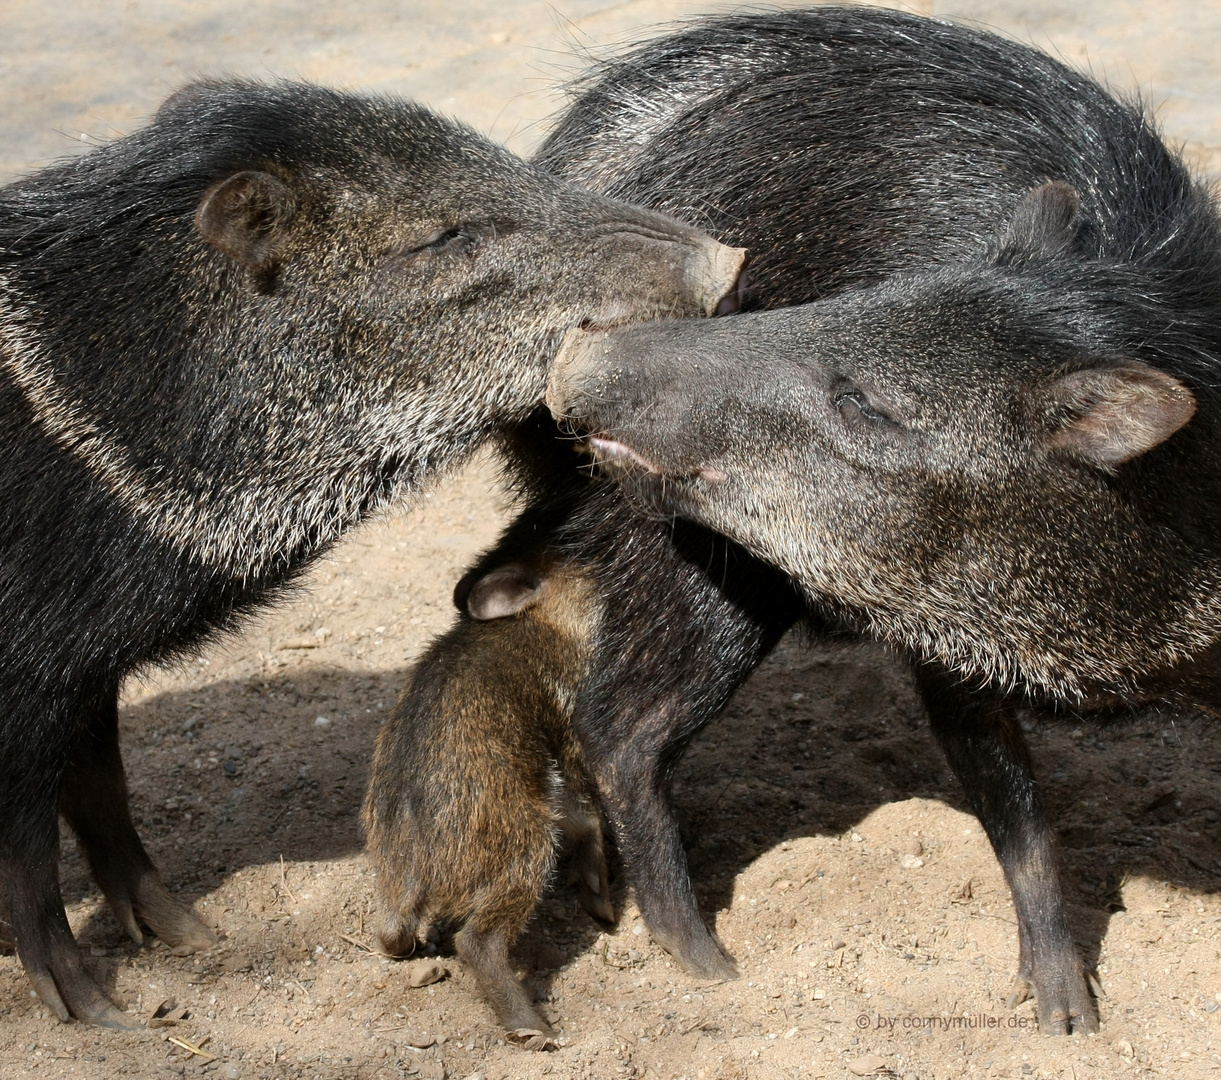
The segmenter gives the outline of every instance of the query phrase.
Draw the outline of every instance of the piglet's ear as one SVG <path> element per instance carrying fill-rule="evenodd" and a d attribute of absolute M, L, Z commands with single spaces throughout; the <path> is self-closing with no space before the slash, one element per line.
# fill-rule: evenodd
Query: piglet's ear
<path fill-rule="evenodd" d="M 270 174 L 259 171 L 242 171 L 212 185 L 204 195 L 195 213 L 195 224 L 199 232 L 212 246 L 253 271 L 265 272 L 273 269 L 282 250 L 295 208 L 293 193 L 285 183 Z"/>
<path fill-rule="evenodd" d="M 1080 195 L 1068 183 L 1053 181 L 1031 189 L 1022 199 L 1008 225 L 1001 241 L 1001 251 L 1011 256 L 1020 255 L 1051 258 L 1068 251 L 1076 235 Z"/>
<path fill-rule="evenodd" d="M 1061 377 L 1047 389 L 1047 413 L 1059 421 L 1046 443 L 1049 448 L 1067 451 L 1105 468 L 1113 468 L 1161 444 L 1189 421 L 1197 410 L 1193 393 L 1174 377 L 1138 361 L 1125 361 L 1110 367 L 1085 369 Z"/>
<path fill-rule="evenodd" d="M 466 597 L 466 610 L 472 618 L 482 621 L 497 619 L 517 614 L 531 605 L 538 598 L 544 583 L 519 565 L 510 564 L 492 571 L 475 581 Z"/>

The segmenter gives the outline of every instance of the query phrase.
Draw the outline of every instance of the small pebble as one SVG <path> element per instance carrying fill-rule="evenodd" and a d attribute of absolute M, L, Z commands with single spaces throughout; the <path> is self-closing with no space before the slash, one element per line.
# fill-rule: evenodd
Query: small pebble
<path fill-rule="evenodd" d="M 906 854 L 902 856 L 901 865 L 904 869 L 913 869 L 923 867 L 924 860 L 912 854 Z"/>
<path fill-rule="evenodd" d="M 846 1064 L 849 1071 L 858 1076 L 868 1076 L 885 1070 L 887 1066 L 886 1059 L 875 1055 L 867 1055 Z"/>
<path fill-rule="evenodd" d="M 412 964 L 408 970 L 408 984 L 413 988 L 422 988 L 439 981 L 448 975 L 448 969 L 438 961 L 422 961 Z"/>
<path fill-rule="evenodd" d="M 230 1063 L 224 1068 L 223 1073 L 225 1080 L 240 1080 L 241 1074 L 239 1066 L 234 1063 Z"/>
<path fill-rule="evenodd" d="M 325 716 L 320 715 L 315 718 L 314 725 L 317 728 L 327 730 L 331 725 L 332 722 L 330 718 Z"/>

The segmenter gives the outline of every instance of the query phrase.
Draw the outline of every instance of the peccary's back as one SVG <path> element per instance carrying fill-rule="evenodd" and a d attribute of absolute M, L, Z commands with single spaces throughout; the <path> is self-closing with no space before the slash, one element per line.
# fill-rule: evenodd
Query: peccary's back
<path fill-rule="evenodd" d="M 1122 104 L 1096 83 L 1041 52 L 976 29 L 865 7 L 819 9 L 706 20 L 605 63 L 581 82 L 580 96 L 536 156 L 539 163 L 594 188 L 666 210 L 750 249 L 752 293 L 757 307 L 804 303 L 844 286 L 874 281 L 893 272 L 982 253 L 1025 190 L 1048 180 L 1066 180 L 1082 195 L 1080 251 L 1088 257 L 1126 262 L 1171 279 L 1168 283 L 1187 306 L 1215 303 L 1220 242 L 1208 195 L 1164 147 L 1136 104 Z"/>

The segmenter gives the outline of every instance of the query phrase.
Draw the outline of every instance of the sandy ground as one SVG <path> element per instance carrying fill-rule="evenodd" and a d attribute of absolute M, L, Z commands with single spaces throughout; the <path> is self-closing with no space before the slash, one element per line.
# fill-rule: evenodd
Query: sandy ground
<path fill-rule="evenodd" d="M 518 951 L 520 968 L 563 1033 L 559 1051 L 535 1055 L 507 1046 L 459 963 L 441 983 L 411 990 L 410 968 L 370 952 L 371 879 L 360 852 L 359 812 L 373 739 L 415 655 L 451 618 L 449 592 L 464 566 L 494 538 L 508 511 L 483 461 L 409 508 L 370 524 L 318 568 L 298 598 L 175 670 L 151 672 L 127 688 L 121 722 L 134 811 L 147 845 L 171 885 L 225 935 L 215 951 L 187 957 L 125 941 L 66 835 L 62 876 L 72 924 L 95 975 L 123 1006 L 159 1025 L 130 1035 L 56 1023 L 32 998 L 16 958 L 0 955 L 0 1078 L 213 1075 L 220 1077 L 629 1078 L 915 1077 L 1189 1077 L 1221 1075 L 1221 841 L 1217 726 L 1189 716 L 1149 716 L 1107 731 L 1031 724 L 1031 741 L 1063 848 L 1073 927 L 1103 986 L 1101 1035 L 1057 1041 L 1037 1035 L 1031 1006 L 1004 1008 L 1017 950 L 1012 904 L 991 852 L 930 739 L 908 676 L 880 650 L 786 642 L 694 746 L 676 788 L 701 902 L 742 967 L 741 980 L 711 986 L 690 981 L 648 939 L 620 880 L 614 897 L 622 918 L 612 933 L 595 928 L 565 887 L 547 897 Z M 638 35 L 676 15 L 725 5 L 673 3 L 367 3 L 354 13 L 302 3 L 4 3 L 0 172 L 6 177 L 134 125 L 174 86 L 197 72 L 276 73 L 418 96 L 527 151 L 559 100 L 546 89 L 580 64 L 579 49 Z M 1221 172 L 1220 6 L 1183 3 L 1043 3 L 915 4 L 917 10 L 975 18 L 1047 47 L 1158 103 L 1165 128 L 1203 168 Z"/>

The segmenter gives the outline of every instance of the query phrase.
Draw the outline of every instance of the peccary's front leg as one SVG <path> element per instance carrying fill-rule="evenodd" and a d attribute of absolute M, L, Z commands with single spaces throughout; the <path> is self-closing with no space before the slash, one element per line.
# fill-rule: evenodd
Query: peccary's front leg
<path fill-rule="evenodd" d="M 620 499 L 609 501 L 584 531 L 590 573 L 596 575 L 605 606 L 591 673 L 573 718 L 644 919 L 654 937 L 690 971 L 708 979 L 734 976 L 733 964 L 705 928 L 698 909 L 670 799 L 670 776 L 691 739 L 724 708 L 731 696 L 806 609 L 783 576 L 717 536 L 681 522 L 670 524 L 625 515 Z"/>
<path fill-rule="evenodd" d="M 1009 1001 L 1010 1008 L 1034 994 L 1040 1030 L 1052 1035 L 1099 1031 L 1098 1016 L 1079 953 L 1073 943 L 1060 886 L 1056 847 L 1039 798 L 1028 748 L 1011 705 L 993 695 L 969 690 L 942 668 L 918 665 L 916 673 L 934 734 L 991 842 L 1011 889 L 1018 921 L 1020 954 L 1018 974 Z"/>
<path fill-rule="evenodd" d="M 168 945 L 205 949 L 216 943 L 216 937 L 191 909 L 171 896 L 137 835 L 129 813 L 126 784 L 118 740 L 117 695 L 112 693 L 80 726 L 78 737 L 62 782 L 60 810 L 80 842 L 95 877 L 120 924 L 135 942 L 142 943 L 141 922 Z"/>
<path fill-rule="evenodd" d="M 63 766 L 63 746 L 70 738 L 70 725 L 61 715 L 42 724 L 41 741 L 9 739 L 3 748 L 5 765 L 0 781 L 0 908 L 5 908 L 21 962 L 38 997 L 64 1023 L 72 1018 L 113 1028 L 128 1028 L 134 1023 L 113 1005 L 86 971 L 66 916 L 58 880 L 59 836 L 56 806 L 59 796 L 59 779 Z M 11 722 L 10 730 L 21 730 L 20 717 Z"/>
<path fill-rule="evenodd" d="M 705 979 L 737 978 L 737 967 L 703 923 L 693 889 L 678 825 L 671 808 L 668 779 L 661 755 L 655 747 L 632 742 L 608 760 L 597 763 L 596 771 L 604 809 L 614 830 L 623 864 L 637 904 L 652 937 L 678 960 L 688 972 Z"/>

